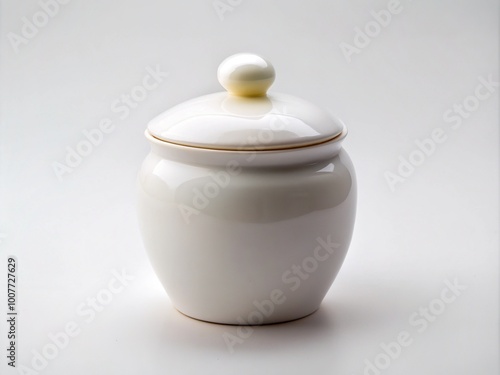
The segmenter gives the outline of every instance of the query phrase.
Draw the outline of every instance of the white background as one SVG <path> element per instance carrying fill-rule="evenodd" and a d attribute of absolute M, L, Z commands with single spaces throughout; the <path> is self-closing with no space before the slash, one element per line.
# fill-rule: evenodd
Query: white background
<path fill-rule="evenodd" d="M 480 78 L 498 80 L 498 5 L 496 1 L 401 1 L 398 14 L 348 61 L 338 45 L 345 43 L 354 44 L 355 28 L 373 27 L 371 12 L 387 9 L 387 1 L 232 1 L 231 10 L 219 16 L 211 0 L 184 1 L 74 0 L 60 7 L 38 32 L 15 49 L 10 32 L 22 36 L 23 16 L 30 20 L 42 9 L 37 1 L 2 0 L 1 5 L 0 274 L 0 373 L 85 374 L 377 374 L 376 370 L 365 371 L 366 361 L 385 365 L 382 346 L 393 341 L 406 330 L 412 341 L 380 373 L 413 375 L 456 374 L 498 374 L 498 316 L 498 86 L 488 99 L 473 101 Z M 195 96 L 221 90 L 216 78 L 217 65 L 228 55 L 244 51 L 259 53 L 273 62 L 278 75 L 272 90 L 298 95 L 327 108 L 344 120 L 351 131 L 344 144 L 356 167 L 359 186 L 359 206 L 354 238 L 344 266 L 317 314 L 288 324 L 259 327 L 230 354 L 222 333 L 238 334 L 236 328 L 190 320 L 174 310 L 148 262 L 137 228 L 135 213 L 135 178 L 149 147 L 142 133 L 150 119 L 170 106 Z M 6 281 L 9 255 L 18 257 L 18 321 L 17 364 L 25 366 L 20 372 L 7 366 Z M 415 142 L 429 137 L 435 129 L 442 128 L 447 138 L 392 192 L 383 174 L 397 171 L 401 156 L 407 159 L 417 147 Z M 97 128 L 101 120 L 109 118 L 115 127 L 72 171 L 57 178 L 52 163 L 64 163 L 68 150 L 86 138 L 81 131 Z M 123 118 L 111 109 L 114 102 L 140 84 L 149 66 L 170 74 Z M 125 271 L 134 278 L 92 319 L 77 308 L 88 310 L 87 299 L 105 293 L 114 271 Z M 429 305 L 436 307 L 447 280 L 467 287 L 424 327 L 410 322 L 410 317 Z M 479 104 L 455 130 L 442 116 L 462 101 Z M 63 331 L 68 323 L 78 325 L 78 334 L 55 353 L 48 335 Z M 35 371 L 31 360 L 45 351 L 51 358 Z"/>

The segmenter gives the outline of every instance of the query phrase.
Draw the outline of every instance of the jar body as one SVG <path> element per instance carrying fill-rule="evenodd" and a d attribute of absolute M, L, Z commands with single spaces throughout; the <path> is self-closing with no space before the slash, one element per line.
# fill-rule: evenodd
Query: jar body
<path fill-rule="evenodd" d="M 228 324 L 269 324 L 297 319 L 308 315 L 317 310 L 342 265 L 352 236 L 356 206 L 356 183 L 354 169 L 348 156 L 337 141 L 298 150 L 261 152 L 228 152 L 197 149 L 169 144 L 149 137 L 153 147 L 143 164 L 139 176 L 138 216 L 144 243 L 153 267 L 175 307 L 184 314 L 200 320 Z"/>

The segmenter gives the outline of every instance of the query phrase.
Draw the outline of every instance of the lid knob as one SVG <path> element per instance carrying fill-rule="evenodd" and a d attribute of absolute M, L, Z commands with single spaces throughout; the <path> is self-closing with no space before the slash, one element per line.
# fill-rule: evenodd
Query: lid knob
<path fill-rule="evenodd" d="M 261 96 L 265 96 L 268 88 L 271 86 L 275 78 L 275 71 L 273 65 L 268 61 L 257 55 L 249 53 L 239 53 L 226 58 L 219 66 L 217 75 L 220 84 L 232 95 L 250 97 Z"/>

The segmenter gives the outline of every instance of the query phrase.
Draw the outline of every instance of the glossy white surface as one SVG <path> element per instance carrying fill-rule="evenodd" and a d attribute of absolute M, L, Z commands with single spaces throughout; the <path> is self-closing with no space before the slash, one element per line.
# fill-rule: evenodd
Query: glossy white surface
<path fill-rule="evenodd" d="M 20 33 L 25 15 L 29 19 L 39 8 L 36 1 L 2 1 L 0 27 L 3 37 L 0 47 L 0 332 L 2 353 L 6 353 L 6 256 L 15 255 L 19 262 L 19 365 L 30 366 L 34 354 L 52 342 L 49 337 L 73 320 L 80 330 L 38 375 L 200 375 L 312 374 L 319 375 L 363 375 L 365 364 L 384 352 L 380 345 L 393 342 L 401 331 L 408 331 L 412 340 L 380 375 L 460 375 L 499 374 L 498 185 L 498 89 L 454 130 L 442 118 L 443 113 L 473 94 L 480 76 L 498 81 L 498 1 L 401 1 L 403 10 L 348 64 L 337 44 L 353 41 L 355 27 L 361 28 L 389 4 L 385 1 L 243 1 L 220 20 L 210 1 L 71 1 L 15 54 L 7 39 L 7 32 Z M 221 90 L 214 73 L 224 57 L 241 50 L 256 52 L 272 60 L 279 75 L 270 91 L 288 92 L 335 111 L 349 126 L 349 134 L 343 144 L 355 164 L 359 186 L 355 233 L 345 263 L 318 311 L 306 318 L 284 324 L 262 326 L 239 332 L 238 327 L 203 323 L 176 312 L 149 262 L 137 227 L 135 197 L 137 172 L 150 147 L 144 136 L 144 126 L 154 115 L 191 97 Z M 399 155 L 407 158 L 418 140 L 424 140 L 437 126 L 447 130 L 447 140 L 392 193 L 382 174 L 398 169 Z M 65 160 L 67 150 L 85 138 L 81 131 L 96 128 L 101 119 L 109 117 L 114 127 L 82 162 L 59 182 L 50 163 Z M 109 107 L 142 81 L 147 66 L 158 67 L 170 75 L 123 119 Z M 456 279 L 468 288 L 421 331 L 409 324 L 408 317 L 439 298 L 447 279 Z M 78 314 L 76 308 L 107 288 L 114 270 L 125 270 L 133 279 L 104 306 L 97 302 L 94 320 Z M 230 352 L 222 335 L 245 336 Z M 20 375 L 1 358 L 0 375 Z"/>
<path fill-rule="evenodd" d="M 159 139 L 178 144 L 206 148 L 232 150 L 262 150 L 283 149 L 310 145 L 333 139 L 345 130 L 343 123 L 324 109 L 303 99 L 289 95 L 274 93 L 264 94 L 274 79 L 274 69 L 271 64 L 259 56 L 248 54 L 238 54 L 228 58 L 221 63 L 218 70 L 219 82 L 230 91 L 211 94 L 189 100 L 165 111 L 149 122 L 148 127 L 150 134 Z M 292 74 L 282 79 L 294 79 Z M 329 109 L 334 110 L 334 102 Z"/>
<path fill-rule="evenodd" d="M 265 95 L 276 73 L 271 63 L 257 55 L 241 53 L 226 58 L 218 68 L 218 80 L 229 92 L 196 98 L 167 111 L 149 123 L 146 135 L 152 148 L 139 173 L 138 215 L 145 246 L 154 269 L 177 309 L 188 316 L 205 321 L 225 324 L 256 325 L 286 322 L 310 315 L 317 310 L 341 267 L 352 237 L 356 206 L 356 185 L 353 165 L 340 145 L 347 133 L 346 127 L 320 109 L 301 99 L 283 95 L 275 97 Z M 286 296 L 282 289 L 290 283 L 292 293 Z M 308 280 L 308 286 L 299 289 L 301 279 Z"/>
<path fill-rule="evenodd" d="M 266 324 L 294 320 L 308 315 L 317 310 L 341 267 L 351 241 L 356 207 L 356 184 L 353 166 L 345 151 L 340 149 L 340 141 L 333 141 L 315 146 L 279 151 L 240 152 L 218 151 L 185 147 L 157 140 L 145 133 L 152 145 L 152 151 L 143 163 L 139 177 L 139 220 L 146 248 L 153 266 L 175 307 L 186 315 L 205 321 L 229 324 Z"/>

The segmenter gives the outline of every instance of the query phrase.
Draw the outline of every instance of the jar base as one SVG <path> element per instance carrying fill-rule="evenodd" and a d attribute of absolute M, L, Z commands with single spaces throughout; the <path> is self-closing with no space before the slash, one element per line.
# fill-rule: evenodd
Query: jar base
<path fill-rule="evenodd" d="M 236 320 L 230 321 L 223 319 L 209 319 L 193 316 L 196 314 L 189 314 L 184 312 L 176 306 L 173 306 L 178 312 L 187 317 L 196 320 L 207 323 L 222 325 L 237 326 L 258 326 L 280 324 L 287 323 L 306 318 L 314 314 L 319 310 L 319 306 L 307 313 L 303 314 L 299 314 L 296 316 L 291 315 L 290 317 L 279 319 L 280 318 L 273 319 L 270 317 L 265 317 L 261 323 L 252 323 L 243 321 L 243 323 Z"/>

